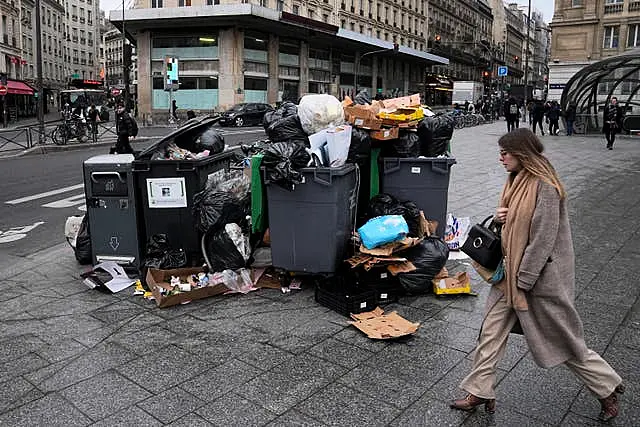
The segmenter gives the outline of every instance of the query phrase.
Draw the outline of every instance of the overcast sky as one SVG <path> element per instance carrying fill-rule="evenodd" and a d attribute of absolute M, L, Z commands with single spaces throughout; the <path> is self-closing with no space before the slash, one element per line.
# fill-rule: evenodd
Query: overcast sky
<path fill-rule="evenodd" d="M 531 0 L 532 5 L 532 9 L 536 9 L 540 10 L 543 14 L 545 22 L 549 23 L 552 19 L 554 6 L 554 0 Z M 100 0 L 100 5 L 102 10 L 108 11 L 118 9 L 122 9 L 122 0 Z M 527 6 L 529 0 L 514 0 L 518 3 L 522 5 Z M 127 6 L 133 4 L 133 0 L 124 0 Z M 509 4 L 512 0 L 507 1 Z"/>

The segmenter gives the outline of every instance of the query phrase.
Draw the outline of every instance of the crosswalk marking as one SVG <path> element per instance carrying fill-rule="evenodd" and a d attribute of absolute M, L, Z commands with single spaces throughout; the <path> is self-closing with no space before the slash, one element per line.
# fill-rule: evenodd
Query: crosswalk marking
<path fill-rule="evenodd" d="M 71 191 L 84 188 L 84 184 L 78 184 L 73 186 L 65 187 L 45 192 L 5 202 L 6 204 L 15 205 L 20 204 L 39 199 Z"/>
<path fill-rule="evenodd" d="M 42 205 L 43 207 L 54 208 L 64 208 L 71 207 L 85 203 L 85 194 L 76 195 Z"/>

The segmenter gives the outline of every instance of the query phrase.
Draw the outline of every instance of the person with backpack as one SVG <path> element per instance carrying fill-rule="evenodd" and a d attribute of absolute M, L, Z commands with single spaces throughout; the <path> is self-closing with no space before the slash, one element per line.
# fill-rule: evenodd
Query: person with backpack
<path fill-rule="evenodd" d="M 543 121 L 545 114 L 545 107 L 542 101 L 536 101 L 533 107 L 533 122 L 532 126 L 533 126 L 532 130 L 535 135 L 536 132 L 536 128 L 538 125 L 542 136 L 546 135 L 544 134 Z"/>
<path fill-rule="evenodd" d="M 550 105 L 549 109 L 547 113 L 547 118 L 549 122 L 549 131 L 550 135 L 558 135 L 559 129 L 560 107 L 556 101 L 552 101 Z"/>
<path fill-rule="evenodd" d="M 520 112 L 519 106 L 515 98 L 511 97 L 505 102 L 504 107 L 504 112 L 507 123 L 508 133 L 517 128 L 519 128 Z"/>
<path fill-rule="evenodd" d="M 119 104 L 116 111 L 117 141 L 115 147 L 111 150 L 111 154 L 132 154 L 133 150 L 130 144 L 130 139 L 136 137 L 138 133 L 138 127 L 135 121 L 126 110 L 124 104 Z"/>

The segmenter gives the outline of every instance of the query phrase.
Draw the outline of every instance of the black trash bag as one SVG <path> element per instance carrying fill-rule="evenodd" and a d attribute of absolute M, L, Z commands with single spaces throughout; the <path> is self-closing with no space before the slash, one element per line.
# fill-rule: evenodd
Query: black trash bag
<path fill-rule="evenodd" d="M 430 157 L 430 153 L 432 149 L 433 141 L 433 130 L 429 123 L 425 117 L 418 125 L 417 133 L 419 138 L 420 148 L 420 156 Z"/>
<path fill-rule="evenodd" d="M 263 126 L 266 130 L 272 123 L 287 117 L 293 116 L 297 116 L 297 105 L 289 101 L 284 101 L 277 110 L 269 111 L 263 116 Z"/>
<path fill-rule="evenodd" d="M 223 134 L 218 130 L 212 127 L 204 132 L 199 138 L 199 142 L 196 146 L 197 152 L 201 152 L 205 150 L 209 150 L 211 155 L 220 153 L 224 151 L 225 143 Z"/>
<path fill-rule="evenodd" d="M 398 274 L 401 286 L 407 294 L 422 294 L 432 292 L 433 288 L 432 280 L 442 269 L 445 265 L 449 255 L 449 251 L 448 247 L 444 241 L 435 237 L 427 237 L 418 245 L 400 253 L 399 255 L 408 259 L 417 269 L 412 272 Z"/>
<path fill-rule="evenodd" d="M 199 232 L 205 233 L 212 228 L 221 229 L 228 223 L 235 223 L 240 224 L 244 221 L 247 214 L 246 201 L 244 202 L 231 193 L 225 192 L 217 192 L 212 189 L 206 189 L 194 195 L 192 211 L 195 219 L 195 225 Z"/>
<path fill-rule="evenodd" d="M 371 139 L 368 131 L 360 128 L 353 127 L 352 130 L 351 142 L 347 162 L 350 163 L 360 163 L 363 161 L 368 160 L 371 154 Z"/>
<path fill-rule="evenodd" d="M 384 147 L 384 151 L 383 156 L 386 157 L 411 158 L 415 158 L 420 156 L 420 148 L 421 146 L 419 137 L 416 132 L 411 132 L 405 131 L 400 134 L 399 138 L 388 142 Z"/>
<path fill-rule="evenodd" d="M 274 142 L 299 142 L 308 147 L 310 146 L 307 134 L 303 130 L 301 123 L 297 115 L 293 115 L 271 122 L 270 124 L 265 130 L 269 139 Z"/>
<path fill-rule="evenodd" d="M 152 236 L 147 243 L 145 260 L 144 265 L 145 268 L 165 269 L 173 269 L 185 267 L 187 264 L 187 257 L 185 252 L 181 249 L 175 249 L 171 247 L 165 234 L 157 234 Z M 145 273 L 143 277 L 146 277 L 146 271 Z"/>
<path fill-rule="evenodd" d="M 270 145 L 265 149 L 262 164 L 266 170 L 267 179 L 272 182 L 290 191 L 293 191 L 294 185 L 302 182 L 303 177 L 299 169 L 306 167 L 311 159 L 310 155 L 302 145 L 290 142 L 279 142 Z"/>
<path fill-rule="evenodd" d="M 421 155 L 429 157 L 436 157 L 445 154 L 448 148 L 448 144 L 452 137 L 455 123 L 451 117 L 444 115 L 439 115 L 428 117 L 422 120 L 418 127 L 418 135 L 420 136 L 421 150 L 420 148 Z"/>
<path fill-rule="evenodd" d="M 371 98 L 366 90 L 361 90 L 356 96 L 354 100 L 353 100 L 355 104 L 365 105 L 369 105 L 372 103 Z"/>
<path fill-rule="evenodd" d="M 202 243 L 202 251 L 210 271 L 217 272 L 221 272 L 228 269 L 235 270 L 240 269 L 246 266 L 246 262 L 232 240 L 226 232 L 223 224 L 222 228 L 212 228 L 203 236 Z"/>
<path fill-rule="evenodd" d="M 88 215 L 84 215 L 80 225 L 76 239 L 76 245 L 74 249 L 74 252 L 77 262 L 82 265 L 87 265 L 92 264 L 93 260 L 92 253 L 92 247 L 88 219 Z"/>
<path fill-rule="evenodd" d="M 375 218 L 375 217 L 387 215 L 401 215 L 407 223 L 410 237 L 415 237 L 419 236 L 421 219 L 420 210 L 413 201 L 399 202 L 397 199 L 390 195 L 382 193 L 373 197 L 369 203 L 367 215 L 367 219 Z"/>

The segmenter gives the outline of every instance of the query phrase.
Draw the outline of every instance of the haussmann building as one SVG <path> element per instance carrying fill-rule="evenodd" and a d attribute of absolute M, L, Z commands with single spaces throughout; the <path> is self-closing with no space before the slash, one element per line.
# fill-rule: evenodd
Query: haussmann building
<path fill-rule="evenodd" d="M 163 61 L 166 55 L 179 58 L 180 87 L 172 96 L 182 111 L 191 109 L 197 112 L 218 111 L 242 102 L 263 102 L 274 104 L 284 100 L 297 101 L 300 96 L 310 93 L 329 93 L 340 98 L 365 88 L 373 96 L 378 93 L 387 96 L 424 93 L 426 72 L 434 65 L 448 64 L 448 59 L 426 52 L 426 3 L 417 0 L 397 2 L 400 9 L 403 23 L 393 22 L 377 14 L 386 13 L 381 9 L 373 10 L 377 3 L 360 1 L 360 8 L 368 6 L 368 10 L 358 10 L 343 4 L 338 13 L 328 3 L 309 2 L 305 10 L 307 15 L 312 14 L 311 3 L 318 6 L 311 16 L 302 16 L 299 6 L 290 12 L 283 10 L 284 2 L 262 1 L 265 6 L 247 3 L 221 4 L 212 0 L 201 6 L 191 5 L 190 0 L 179 0 L 181 7 L 168 7 L 159 0 L 151 0 L 151 6 L 126 10 L 124 17 L 124 27 L 127 38 L 136 45 L 138 74 L 138 115 L 142 120 L 166 118 L 170 98 L 163 85 Z M 110 21 L 122 31 L 123 21 L 122 10 L 110 11 Z M 339 19 L 340 26 L 331 24 Z M 420 22 L 412 16 L 422 16 Z M 398 46 L 394 53 L 394 41 Z"/>

